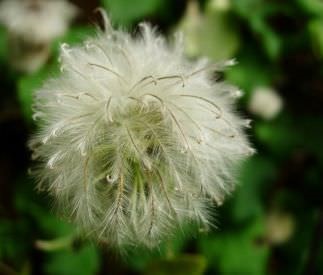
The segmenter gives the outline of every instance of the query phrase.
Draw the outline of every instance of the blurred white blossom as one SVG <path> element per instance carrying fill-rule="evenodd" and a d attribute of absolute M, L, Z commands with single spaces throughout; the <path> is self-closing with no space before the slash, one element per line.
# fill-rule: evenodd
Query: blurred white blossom
<path fill-rule="evenodd" d="M 270 244 L 277 245 L 281 244 L 289 240 L 292 236 L 295 230 L 295 222 L 294 218 L 290 214 L 281 212 L 277 210 L 272 211 L 267 215 L 266 220 L 266 233 L 265 237 L 266 241 L 270 243 Z"/>
<path fill-rule="evenodd" d="M 28 72 L 32 72 L 38 69 L 48 58 L 50 51 L 50 44 L 52 40 L 64 34 L 68 28 L 71 20 L 76 16 L 78 9 L 70 3 L 64 0 L 6 0 L 0 3 L 0 23 L 6 27 L 9 35 L 9 46 L 11 62 L 16 69 Z"/>
<path fill-rule="evenodd" d="M 272 119 L 277 116 L 283 107 L 283 100 L 279 94 L 273 89 L 269 87 L 256 87 L 252 92 L 251 97 L 248 104 L 248 108 L 250 112 L 261 117 L 262 118 L 268 120 Z"/>
<path fill-rule="evenodd" d="M 60 59 L 62 72 L 57 78 L 49 80 L 36 94 L 34 108 L 34 119 L 39 120 L 40 129 L 29 143 L 38 164 L 35 171 L 39 182 L 38 187 L 53 195 L 60 211 L 88 235 L 118 248 L 131 245 L 153 247 L 172 236 L 175 231 L 184 228 L 185 224 L 194 224 L 206 230 L 212 223 L 210 209 L 212 203 L 221 204 L 225 196 L 234 189 L 236 166 L 254 151 L 250 146 L 243 132 L 249 124 L 249 120 L 242 119 L 235 113 L 236 87 L 214 80 L 213 72 L 222 70 L 234 62 L 230 61 L 219 64 L 211 64 L 205 59 L 192 62 L 184 57 L 181 35 L 177 36 L 173 43 L 169 43 L 148 24 L 140 24 L 141 33 L 134 37 L 127 32 L 112 29 L 107 17 L 105 30 L 76 47 L 62 44 Z"/>
<path fill-rule="evenodd" d="M 5 25 L 9 32 L 19 37 L 25 41 L 36 43 L 45 43 L 51 41 L 65 33 L 71 20 L 75 17 L 77 10 L 75 6 L 64 0 L 6 0 L 1 3 L 0 10 L 0 22 Z"/>

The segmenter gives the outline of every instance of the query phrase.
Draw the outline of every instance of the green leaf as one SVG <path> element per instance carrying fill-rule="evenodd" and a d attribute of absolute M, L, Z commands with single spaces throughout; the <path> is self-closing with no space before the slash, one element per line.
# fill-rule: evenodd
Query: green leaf
<path fill-rule="evenodd" d="M 268 3 L 263 0 L 240 0 L 238 1 L 233 1 L 233 9 L 243 18 L 247 21 L 251 29 L 254 33 L 256 37 L 258 37 L 267 56 L 272 59 L 277 59 L 281 52 L 283 42 L 281 37 L 274 31 L 267 20 L 268 16 L 276 14 L 278 10 L 280 11 L 285 8 L 274 3 Z"/>
<path fill-rule="evenodd" d="M 16 265 L 20 265 L 23 261 L 27 255 L 28 247 L 30 244 L 30 240 L 25 238 L 28 238 L 28 224 L 23 220 L 19 220 L 14 222 L 4 219 L 0 219 L 0 259 L 9 259 L 13 261 Z"/>
<path fill-rule="evenodd" d="M 159 275 L 166 275 L 170 274 L 177 275 L 202 275 L 205 270 L 206 266 L 206 260 L 203 256 L 199 255 L 181 255 L 172 259 L 160 260 L 154 261 L 150 263 L 146 269 L 145 274 L 150 275 L 150 274 Z"/>
<path fill-rule="evenodd" d="M 238 180 L 239 186 L 231 200 L 232 204 L 231 209 L 233 216 L 234 222 L 241 222 L 247 219 L 254 218 L 258 217 L 262 215 L 264 211 L 261 199 L 261 192 L 263 191 L 265 184 L 272 181 L 276 175 L 274 164 L 264 157 L 260 155 L 255 155 L 255 156 L 246 161 L 242 167 L 239 174 L 240 176 Z"/>
<path fill-rule="evenodd" d="M 218 272 L 223 275 L 232 274 L 238 275 L 249 274 L 253 275 L 264 274 L 266 267 L 269 250 L 267 246 L 257 244 L 257 240 L 264 235 L 264 224 L 262 220 L 256 220 L 238 232 L 228 232 L 220 234 L 218 231 L 214 236 L 211 236 L 201 239 L 200 244 L 200 250 L 206 257 L 210 268 L 220 271 Z"/>
<path fill-rule="evenodd" d="M 20 180 L 19 184 L 16 184 L 15 195 L 15 207 L 19 213 L 29 217 L 30 220 L 36 221 L 39 228 L 45 234 L 42 236 L 37 236 L 37 238 L 42 237 L 49 238 L 64 237 L 73 233 L 75 229 L 72 225 L 62 220 L 57 217 L 47 208 L 41 204 L 41 197 L 45 194 L 37 194 L 34 189 L 34 182 L 32 182 L 23 177 Z"/>
<path fill-rule="evenodd" d="M 102 0 L 102 5 L 106 8 L 112 19 L 112 21 L 125 26 L 129 26 L 132 22 L 133 24 L 136 20 L 143 19 L 141 18 L 154 14 L 158 10 L 161 5 L 163 1 L 161 0 Z"/>
<path fill-rule="evenodd" d="M 261 9 L 263 4 L 263 0 L 240 0 L 238 1 L 232 1 L 231 0 L 233 9 L 240 15 L 244 17 L 245 17 L 249 16 L 250 20 L 253 16 L 256 16 L 256 13 Z M 250 11 L 252 10 L 253 12 L 251 13 Z"/>
<path fill-rule="evenodd" d="M 287 117 L 283 115 L 274 121 L 259 121 L 255 124 L 254 128 L 255 134 L 259 141 L 268 149 L 274 154 L 278 156 L 282 156 L 290 153 L 301 140 L 299 133 L 293 122 L 291 118 Z"/>
<path fill-rule="evenodd" d="M 188 241 L 189 231 L 196 232 L 191 225 L 187 225 L 182 228 L 182 231 L 177 234 L 172 238 L 166 242 L 162 242 L 158 248 L 152 250 L 148 250 L 145 248 L 137 248 L 132 250 L 129 254 L 128 265 L 133 269 L 139 272 L 143 272 L 144 269 L 145 271 L 149 263 L 157 261 L 162 257 L 177 257 L 185 244 Z"/>
<path fill-rule="evenodd" d="M 44 265 L 44 274 L 51 275 L 90 275 L 97 274 L 100 265 L 99 254 L 95 246 L 91 245 L 87 245 L 82 247 L 76 251 L 68 251 L 70 250 L 56 252 L 47 254 L 48 258 Z"/>
<path fill-rule="evenodd" d="M 321 16 L 323 15 L 323 1 L 319 0 L 298 0 L 298 3 L 302 6 L 304 10 L 306 10 L 311 13 Z"/>

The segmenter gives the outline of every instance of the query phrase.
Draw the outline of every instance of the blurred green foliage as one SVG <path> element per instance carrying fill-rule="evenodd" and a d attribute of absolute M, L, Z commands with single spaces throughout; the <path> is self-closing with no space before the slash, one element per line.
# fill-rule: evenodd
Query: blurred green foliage
<path fill-rule="evenodd" d="M 136 21 L 151 15 L 157 12 L 160 7 L 162 6 L 163 2 L 162 0 L 135 0 L 131 1 L 131 7 L 134 8 L 129 8 L 130 1 L 126 0 L 103 0 L 102 3 L 103 5 L 109 13 L 113 22 L 126 26 L 128 26 L 132 23 Z"/>
<path fill-rule="evenodd" d="M 169 259 L 154 261 L 150 262 L 147 267 L 145 274 L 150 275 L 150 274 L 163 275 L 173 274 L 176 275 L 198 275 L 203 273 L 206 267 L 206 260 L 203 256 L 199 255 L 182 255 L 173 259 Z"/>
<path fill-rule="evenodd" d="M 323 2 L 319 0 L 280 1 L 252 0 L 206 0 L 197 2 L 198 16 L 185 12 L 190 1 L 134 0 L 102 0 L 101 5 L 107 9 L 112 18 L 114 24 L 132 29 L 138 21 L 147 19 L 161 23 L 161 31 L 170 35 L 177 30 L 184 31 L 194 52 L 191 56 L 205 55 L 214 60 L 237 58 L 238 64 L 224 72 L 223 78 L 244 90 L 245 95 L 239 102 L 240 112 L 254 120 L 249 135 L 258 152 L 241 166 L 239 172 L 239 183 L 237 189 L 222 206 L 214 210 L 217 214 L 217 228 L 206 234 L 201 234 L 192 238 L 188 236 L 179 236 L 156 251 L 149 252 L 137 250 L 127 255 L 126 260 L 114 255 L 105 245 L 96 245 L 75 235 L 73 226 L 57 218 L 50 210 L 50 199 L 34 192 L 34 182 L 26 174 L 28 163 L 17 167 L 15 158 L 10 152 L 1 157 L 2 170 L 12 166 L 12 176 L 0 185 L 0 274 L 62 274 L 70 275 L 111 274 L 181 274 L 191 275 L 208 274 L 260 275 L 265 274 L 323 274 L 323 248 L 322 244 L 323 210 L 322 205 L 323 145 L 322 114 L 323 94 Z M 28 132 L 35 127 L 32 120 L 32 95 L 34 90 L 40 88 L 44 81 L 59 71 L 57 60 L 60 42 L 77 44 L 94 31 L 94 27 L 79 24 L 52 45 L 53 53 L 48 63 L 37 73 L 24 75 L 13 72 L 8 66 L 6 31 L 0 27 L 0 79 L 4 96 L 2 110 L 18 108 Z M 284 101 L 284 108 L 277 117 L 267 122 L 248 112 L 248 103 L 257 86 L 268 86 L 276 89 Z M 278 244 L 272 242 L 273 232 L 287 230 L 279 221 L 269 231 L 267 224 L 269 214 L 275 211 L 287 213 L 295 226 L 286 239 Z M 9 131 L 6 122 L 1 119 L 1 131 Z M 15 118 L 8 117 L 9 123 L 17 123 Z M 4 110 L 1 115 L 6 118 Z M 227 4 L 223 10 L 223 2 Z"/>
<path fill-rule="evenodd" d="M 220 232 L 216 235 L 211 237 L 201 238 L 200 245 L 200 250 L 206 257 L 210 266 L 215 270 L 219 271 L 223 274 L 265 274 L 266 268 L 266 264 L 268 257 L 269 251 L 268 247 L 257 244 L 256 240 L 264 231 L 264 222 L 260 220 L 254 220 L 254 221 L 238 231 L 232 230 L 228 230 L 228 232 Z"/>
<path fill-rule="evenodd" d="M 7 53 L 7 38 L 5 29 L 2 27 L 0 27 L 0 58 L 1 62 L 4 62 L 5 57 Z"/>

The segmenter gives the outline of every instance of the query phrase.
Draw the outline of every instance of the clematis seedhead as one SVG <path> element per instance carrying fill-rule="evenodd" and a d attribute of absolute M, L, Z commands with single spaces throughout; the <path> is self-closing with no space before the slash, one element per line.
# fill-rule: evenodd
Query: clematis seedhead
<path fill-rule="evenodd" d="M 235 111 L 235 101 L 240 92 L 236 87 L 216 80 L 216 73 L 233 64 L 232 60 L 222 63 L 212 64 L 206 59 L 191 61 L 184 56 L 181 35 L 177 35 L 172 42 L 168 41 L 147 23 L 140 24 L 138 35 L 132 35 L 124 31 L 113 29 L 105 14 L 105 29 L 79 46 L 62 45 L 60 54 L 61 72 L 59 76 L 50 80 L 36 92 L 34 104 L 34 119 L 38 121 L 39 129 L 29 143 L 36 163 L 35 172 L 39 189 L 49 192 L 53 197 L 61 214 L 70 220 L 87 235 L 99 241 L 103 241 L 118 249 L 136 246 L 154 248 L 190 223 L 206 230 L 212 225 L 210 206 L 222 204 L 223 200 L 235 187 L 235 172 L 240 163 L 254 151 L 249 145 L 244 132 L 250 121 L 242 118 Z"/>

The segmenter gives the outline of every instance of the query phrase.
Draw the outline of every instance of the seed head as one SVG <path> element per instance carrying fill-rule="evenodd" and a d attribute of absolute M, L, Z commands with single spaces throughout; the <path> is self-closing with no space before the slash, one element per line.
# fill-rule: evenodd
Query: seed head
<path fill-rule="evenodd" d="M 208 228 L 212 222 L 209 207 L 214 202 L 221 204 L 225 195 L 231 192 L 234 186 L 234 170 L 238 163 L 253 152 L 242 132 L 249 122 L 236 115 L 234 109 L 237 88 L 215 80 L 212 72 L 221 70 L 234 63 L 230 61 L 219 64 L 209 64 L 206 59 L 190 61 L 183 56 L 182 40 L 179 34 L 171 44 L 146 23 L 140 24 L 140 33 L 135 37 L 126 32 L 112 29 L 107 17 L 105 30 L 77 47 L 61 46 L 60 60 L 62 72 L 57 78 L 49 80 L 36 94 L 34 118 L 39 120 L 40 128 L 30 142 L 34 158 L 38 160 L 38 187 L 48 192 L 54 197 L 61 212 L 65 215 L 87 234 L 99 240 L 103 240 L 118 248 L 133 245 L 154 247 L 188 223 L 196 224 L 202 228 Z"/>

